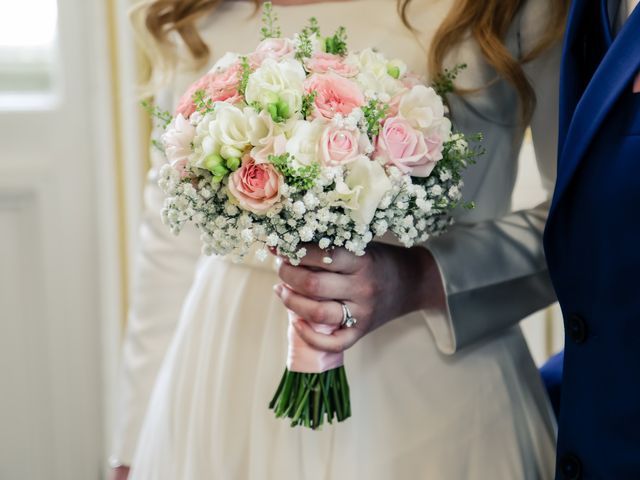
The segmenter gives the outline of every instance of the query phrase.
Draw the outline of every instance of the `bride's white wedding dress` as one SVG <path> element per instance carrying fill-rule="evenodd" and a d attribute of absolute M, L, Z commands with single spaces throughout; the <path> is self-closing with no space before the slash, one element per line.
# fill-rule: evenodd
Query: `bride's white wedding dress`
<path fill-rule="evenodd" d="M 427 244 L 440 265 L 447 288 L 448 304 L 442 311 L 417 312 L 391 322 L 367 336 L 345 354 L 351 387 L 353 417 L 341 424 L 327 425 L 320 431 L 289 427 L 287 421 L 276 419 L 267 407 L 285 367 L 287 313 L 271 289 L 278 280 L 271 263 L 234 264 L 219 257 L 200 258 L 190 291 L 178 316 L 180 300 L 191 280 L 200 242 L 193 232 L 174 239 L 158 221 L 162 200 L 151 175 L 133 308 L 127 339 L 115 455 L 132 466 L 132 480 L 330 480 L 347 479 L 388 480 L 509 480 L 553 478 L 555 428 L 536 369 L 517 324 L 520 319 L 554 300 L 540 243 L 547 207 L 510 213 L 510 201 L 524 129 L 518 122 L 517 95 L 501 80 L 475 94 L 451 101 L 455 125 L 467 133 L 484 132 L 486 153 L 467 173 L 465 195 L 477 203 L 476 210 L 461 212 L 455 229 Z M 401 24 L 394 0 L 357 0 L 277 8 L 284 34 L 290 34 L 316 15 L 325 33 L 345 24 L 351 50 L 374 46 L 391 58 L 399 57 L 424 74 L 429 40 L 454 1 L 450 0 L 412 0 L 407 16 L 418 31 L 414 35 Z M 541 173 L 550 187 L 554 175 L 558 62 L 557 50 L 525 66 L 539 99 L 532 126 Z M 250 52 L 258 41 L 260 16 L 252 16 L 253 2 L 226 1 L 200 26 L 215 59 L 227 51 Z M 516 56 L 529 49 L 545 26 L 546 1 L 529 0 L 507 37 L 508 46 Z M 482 86 L 494 79 L 494 72 L 482 62 L 477 47 L 471 42 L 462 45 L 449 62 L 469 64 L 459 82 L 464 86 Z M 166 105 L 172 104 L 196 75 L 182 75 L 165 95 Z M 156 369 L 167 345 L 133 457 L 132 453 Z"/>

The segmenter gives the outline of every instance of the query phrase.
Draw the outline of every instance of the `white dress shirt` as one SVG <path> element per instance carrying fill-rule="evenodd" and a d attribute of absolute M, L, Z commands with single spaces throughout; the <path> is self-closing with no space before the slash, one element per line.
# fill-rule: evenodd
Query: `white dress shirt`
<path fill-rule="evenodd" d="M 620 7 L 618 11 L 618 15 L 616 21 L 615 29 L 616 33 L 620 31 L 627 19 L 631 14 L 640 1 L 640 0 L 620 0 Z"/>

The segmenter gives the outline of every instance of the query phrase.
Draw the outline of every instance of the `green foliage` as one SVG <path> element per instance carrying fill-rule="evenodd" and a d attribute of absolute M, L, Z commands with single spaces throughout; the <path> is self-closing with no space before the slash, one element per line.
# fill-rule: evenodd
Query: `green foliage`
<path fill-rule="evenodd" d="M 467 64 L 459 64 L 451 69 L 444 69 L 444 71 L 438 74 L 432 82 L 432 86 L 437 93 L 442 97 L 449 93 L 452 93 L 455 89 L 454 82 L 457 77 L 461 71 L 467 68 Z"/>
<path fill-rule="evenodd" d="M 289 106 L 286 102 L 281 99 L 276 100 L 278 101 L 268 104 L 266 107 L 267 112 L 269 113 L 274 122 L 278 123 L 285 122 L 290 116 L 290 111 Z"/>
<path fill-rule="evenodd" d="M 154 105 L 152 101 L 142 100 L 144 101 L 139 102 L 149 115 L 156 120 L 161 128 L 164 129 L 169 125 L 173 118 L 170 112 L 161 109 L 155 105 Z"/>
<path fill-rule="evenodd" d="M 336 31 L 336 32 L 333 36 L 325 38 L 325 52 L 343 56 L 347 55 L 347 36 L 345 27 L 341 26 Z"/>
<path fill-rule="evenodd" d="M 316 18 L 312 16 L 309 20 L 308 26 L 304 28 L 309 30 L 308 31 L 312 34 L 320 35 L 320 30 L 318 22 Z"/>
<path fill-rule="evenodd" d="M 372 138 L 378 135 L 381 127 L 381 122 L 386 116 L 389 106 L 388 104 L 383 103 L 378 100 L 372 99 L 369 103 L 362 108 L 367 124 L 367 131 L 370 138 Z"/>
<path fill-rule="evenodd" d="M 249 64 L 247 56 L 242 56 L 240 60 L 241 60 L 241 77 L 238 88 L 239 93 L 244 97 L 247 86 L 249 79 L 249 77 L 252 72 L 251 68 Z"/>
<path fill-rule="evenodd" d="M 164 148 L 163 143 L 156 139 L 152 139 L 151 142 L 152 146 L 161 152 L 164 152 Z"/>
<path fill-rule="evenodd" d="M 263 4 L 262 20 L 263 26 L 261 29 L 261 39 L 263 40 L 269 38 L 277 38 L 281 37 L 281 30 L 278 24 L 278 18 L 277 14 L 273 11 L 273 7 L 272 3 L 268 1 Z"/>
<path fill-rule="evenodd" d="M 311 58 L 313 51 L 312 38 L 313 34 L 320 35 L 320 30 L 316 17 L 311 17 L 309 20 L 309 24 L 303 28 L 299 35 L 299 44 L 296 49 L 295 58 L 301 61 L 306 58 Z"/>
<path fill-rule="evenodd" d="M 308 116 L 312 113 L 314 106 L 314 102 L 317 95 L 317 91 L 313 91 L 308 94 L 305 94 L 302 98 L 302 102 L 301 113 L 304 119 L 306 120 Z"/>
<path fill-rule="evenodd" d="M 196 110 L 203 115 L 212 112 L 214 109 L 214 104 L 211 99 L 206 97 L 206 93 L 203 89 L 198 89 L 193 95 L 192 99 L 194 103 Z"/>
<path fill-rule="evenodd" d="M 261 103 L 257 101 L 252 101 L 254 102 L 249 103 L 249 106 L 259 113 L 263 110 L 263 107 Z"/>
<path fill-rule="evenodd" d="M 482 141 L 482 134 L 479 133 L 465 138 L 469 143 L 467 147 L 463 149 L 459 148 L 454 135 L 454 139 L 448 142 L 443 145 L 443 159 L 438 163 L 451 170 L 453 179 L 458 182 L 461 178 L 462 171 L 472 164 L 475 164 L 477 158 L 485 153 L 484 148 L 478 145 L 472 145 L 472 143 L 478 143 Z"/>
<path fill-rule="evenodd" d="M 291 162 L 292 158 L 288 152 L 279 156 L 273 155 L 269 155 L 269 160 L 284 177 L 288 185 L 296 188 L 300 191 L 306 191 L 313 187 L 320 172 L 320 167 L 318 163 L 314 163 L 308 166 L 294 167 Z"/>

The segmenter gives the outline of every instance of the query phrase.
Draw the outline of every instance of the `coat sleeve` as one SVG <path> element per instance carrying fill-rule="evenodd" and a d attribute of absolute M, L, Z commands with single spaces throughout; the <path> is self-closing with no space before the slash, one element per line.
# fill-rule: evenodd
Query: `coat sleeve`
<path fill-rule="evenodd" d="M 173 336 L 184 300 L 192 283 L 200 251 L 199 237 L 195 229 L 186 228 L 176 237 L 161 221 L 160 212 L 165 198 L 157 185 L 157 174 L 165 160 L 161 152 L 152 147 L 152 167 L 148 175 L 144 193 L 144 214 L 139 230 L 139 244 L 135 256 L 130 308 L 122 349 L 112 449 L 112 463 L 130 465 L 149 399 L 165 353 Z"/>
<path fill-rule="evenodd" d="M 470 344 L 516 324 L 525 317 L 553 303 L 556 297 L 548 273 L 542 243 L 542 238 L 555 180 L 558 118 L 559 72 L 561 47 L 559 45 L 523 67 L 536 93 L 537 104 L 530 124 L 538 166 L 547 198 L 545 202 L 531 209 L 514 212 L 496 220 L 473 224 L 454 225 L 446 234 L 428 241 L 427 246 L 439 266 L 447 303 L 435 306 L 422 312 L 432 332 L 439 349 L 448 355 Z M 525 10 L 518 35 L 524 41 L 535 36 L 534 30 L 544 24 L 543 1 L 530 1 Z"/>

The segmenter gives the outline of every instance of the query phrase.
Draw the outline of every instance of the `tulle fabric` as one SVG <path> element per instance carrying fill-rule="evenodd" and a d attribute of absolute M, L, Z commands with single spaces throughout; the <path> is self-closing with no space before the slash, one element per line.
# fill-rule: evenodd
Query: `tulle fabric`
<path fill-rule="evenodd" d="M 132 480 L 170 480 L 239 479 L 248 480 L 429 479 L 466 480 L 551 478 L 554 460 L 554 432 L 540 383 L 519 330 L 480 344 L 455 357 L 441 356 L 421 315 L 402 317 L 366 337 L 344 356 L 351 386 L 353 416 L 344 423 L 324 426 L 321 431 L 290 427 L 286 420 L 276 419 L 267 406 L 282 374 L 287 357 L 287 313 L 271 289 L 278 280 L 271 264 L 242 265 L 211 257 L 202 263 L 156 385 L 140 437 L 131 475 Z"/>

